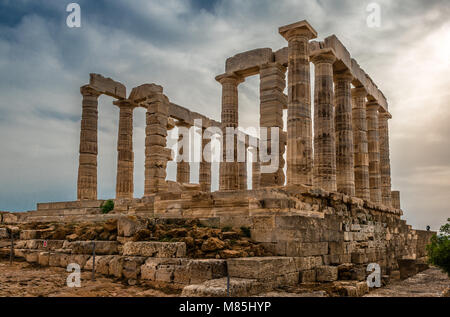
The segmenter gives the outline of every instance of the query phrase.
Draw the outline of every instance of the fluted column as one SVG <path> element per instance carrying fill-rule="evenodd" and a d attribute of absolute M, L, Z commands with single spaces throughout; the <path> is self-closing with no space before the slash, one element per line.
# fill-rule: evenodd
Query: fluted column
<path fill-rule="evenodd" d="M 336 180 L 336 163 L 335 140 L 334 105 L 333 76 L 333 64 L 336 59 L 334 52 L 330 49 L 325 49 L 311 57 L 311 60 L 315 66 L 314 118 L 314 185 L 327 191 L 337 191 Z"/>
<path fill-rule="evenodd" d="M 234 134 L 233 138 L 234 140 L 233 144 L 227 144 L 227 128 L 233 128 L 236 132 L 238 125 L 238 85 L 244 80 L 236 75 L 229 74 L 225 74 L 216 77 L 216 80 L 222 84 L 222 109 L 221 118 L 223 135 L 222 142 L 222 161 L 220 164 L 220 185 L 219 183 L 220 190 L 237 190 L 239 187 L 238 173 L 239 169 L 237 161 L 237 136 Z M 233 158 L 233 162 L 227 162 L 227 153 Z"/>
<path fill-rule="evenodd" d="M 337 191 L 350 196 L 355 196 L 355 194 L 353 140 L 352 119 L 352 108 L 351 87 L 352 75 L 348 70 L 343 72 L 335 73 L 334 77 L 335 85 L 335 122 L 336 144 L 336 160 L 337 182 Z"/>
<path fill-rule="evenodd" d="M 398 191 L 391 191 L 392 205 L 393 208 L 399 209 L 401 208 L 400 199 L 400 192 Z"/>
<path fill-rule="evenodd" d="M 133 136 L 133 115 L 134 105 L 128 101 L 124 100 L 115 102 L 113 103 L 119 107 L 119 121 L 118 142 L 117 149 L 118 153 L 116 187 L 116 198 L 121 198 L 132 199 L 134 191 L 134 181 L 133 177 L 134 167 Z"/>
<path fill-rule="evenodd" d="M 146 116 L 146 128 L 145 151 L 145 177 L 144 196 L 148 196 L 155 193 L 167 191 L 166 173 L 167 161 L 171 159 L 171 150 L 166 147 L 167 143 L 166 136 L 167 138 L 168 115 L 169 102 L 166 96 L 162 95 L 162 87 L 160 87 L 160 93 L 155 93 L 155 95 L 145 103 L 147 109 Z"/>
<path fill-rule="evenodd" d="M 82 113 L 80 139 L 79 154 L 79 162 L 77 188 L 77 200 L 97 200 L 97 163 L 98 147 L 97 143 L 98 125 L 98 98 L 101 94 L 88 86 L 84 86 L 79 90 L 83 96 L 82 105 Z"/>
<path fill-rule="evenodd" d="M 306 21 L 302 21 L 279 28 L 279 32 L 288 42 L 288 104 L 287 127 L 287 184 L 295 184 L 312 185 L 313 165 L 312 138 L 311 103 L 310 90 L 309 40 L 318 36 L 316 32 Z"/>
<path fill-rule="evenodd" d="M 247 178 L 247 154 L 248 146 L 246 143 L 245 148 L 245 161 L 243 162 L 238 162 L 238 166 L 239 184 L 239 189 L 243 190 L 247 190 L 248 189 Z"/>
<path fill-rule="evenodd" d="M 379 124 L 378 119 L 378 114 L 379 104 L 374 101 L 366 103 L 367 113 L 368 135 L 369 167 L 370 198 L 371 201 L 375 203 L 382 203 L 381 194 L 381 187 L 380 164 L 379 139 L 379 133 L 378 128 Z"/>
<path fill-rule="evenodd" d="M 261 174 L 260 173 L 260 169 L 259 152 L 257 147 L 254 147 L 251 149 L 252 153 L 252 189 L 259 189 L 260 187 L 260 178 Z"/>
<path fill-rule="evenodd" d="M 177 160 L 177 183 L 190 183 L 190 167 L 189 160 L 185 160 L 189 155 L 190 153 L 189 140 L 184 140 L 185 135 L 179 132 L 178 139 L 178 154 L 179 158 Z M 189 126 L 179 122 L 176 126 L 189 129 Z"/>
<path fill-rule="evenodd" d="M 201 149 L 202 153 L 200 165 L 199 170 L 199 180 L 200 186 L 202 191 L 209 192 L 211 191 L 211 162 L 212 156 L 211 149 L 208 144 L 211 140 L 204 137 L 206 133 L 206 128 L 202 128 L 202 142 Z"/>
<path fill-rule="evenodd" d="M 368 139 L 367 134 L 366 101 L 367 92 L 363 87 L 360 87 L 352 89 L 352 114 L 353 130 L 354 152 L 355 195 L 360 198 L 367 200 L 370 199 L 369 166 Z"/>
<path fill-rule="evenodd" d="M 379 121 L 380 155 L 380 167 L 381 183 L 381 187 L 382 203 L 387 206 L 392 206 L 391 191 L 391 176 L 390 159 L 389 138 L 388 121 L 391 117 L 390 113 L 384 112 L 379 114 Z"/>
<path fill-rule="evenodd" d="M 272 129 L 278 129 L 279 140 L 278 151 L 278 169 L 272 173 L 265 173 L 261 174 L 261 186 L 279 186 L 284 185 L 285 181 L 284 168 L 284 160 L 283 156 L 285 151 L 285 147 L 282 139 L 283 127 L 283 109 L 286 105 L 287 101 L 284 91 L 286 84 L 285 77 L 286 67 L 276 63 L 270 63 L 261 66 L 260 71 L 260 127 L 268 129 L 265 138 L 262 134 L 260 137 L 262 142 L 266 142 L 267 146 L 268 154 L 272 151 L 271 147 L 272 141 Z M 270 165 L 272 162 L 265 162 L 260 165 Z"/>

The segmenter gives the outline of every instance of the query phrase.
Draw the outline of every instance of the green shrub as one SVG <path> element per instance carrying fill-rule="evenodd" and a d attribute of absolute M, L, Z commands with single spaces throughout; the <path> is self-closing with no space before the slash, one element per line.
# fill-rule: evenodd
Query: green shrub
<path fill-rule="evenodd" d="M 101 210 L 103 214 L 107 214 L 108 213 L 114 209 L 114 201 L 112 200 L 108 200 L 104 202 L 101 207 Z"/>
<path fill-rule="evenodd" d="M 243 226 L 241 227 L 240 228 L 242 232 L 243 236 L 248 237 L 252 236 L 251 235 L 251 232 L 249 227 Z"/>
<path fill-rule="evenodd" d="M 435 233 L 431 239 L 431 243 L 427 246 L 427 250 L 429 259 L 429 263 L 434 265 L 440 268 L 450 276 L 450 218 L 447 219 L 448 223 L 440 227 L 440 234 L 436 235 Z"/>
<path fill-rule="evenodd" d="M 224 232 L 228 232 L 232 231 L 232 228 L 230 226 L 226 226 L 222 228 L 221 231 Z"/>

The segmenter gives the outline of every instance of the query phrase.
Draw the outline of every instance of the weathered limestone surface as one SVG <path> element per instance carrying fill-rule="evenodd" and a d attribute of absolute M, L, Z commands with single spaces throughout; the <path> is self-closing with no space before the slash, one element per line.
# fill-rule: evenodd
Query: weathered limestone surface
<path fill-rule="evenodd" d="M 350 196 L 355 196 L 354 170 L 353 141 L 352 118 L 351 82 L 353 77 L 349 71 L 344 71 L 334 74 L 335 86 L 335 122 L 336 144 L 336 160 L 337 182 L 337 190 Z"/>
<path fill-rule="evenodd" d="M 391 115 L 387 113 L 379 113 L 379 134 L 380 142 L 379 140 L 380 148 L 380 165 L 381 187 L 382 203 L 388 206 L 392 206 L 391 191 L 391 176 L 390 161 L 389 138 L 388 121 L 391 117 Z"/>
<path fill-rule="evenodd" d="M 276 172 L 270 173 L 262 173 L 260 177 L 260 186 L 281 186 L 285 184 L 284 167 L 284 160 L 283 156 L 285 152 L 285 145 L 282 137 L 283 123 L 283 110 L 287 104 L 287 99 L 283 91 L 286 85 L 285 76 L 286 68 L 278 63 L 269 63 L 261 66 L 260 73 L 260 127 L 267 128 L 267 134 L 260 137 L 261 142 L 266 142 L 268 153 L 271 153 L 272 129 L 278 129 L 278 135 L 279 139 L 278 146 L 278 159 L 279 163 Z M 261 162 L 262 166 L 271 164 L 271 162 Z"/>
<path fill-rule="evenodd" d="M 238 177 L 239 169 L 237 159 L 237 136 L 233 134 L 232 136 L 227 134 L 227 127 L 237 129 L 239 121 L 238 120 L 238 86 L 243 80 L 242 78 L 234 75 L 225 74 L 215 78 L 222 84 L 222 111 L 221 118 L 224 144 L 222 150 L 223 159 L 220 165 L 220 181 L 219 186 L 220 190 L 234 190 L 239 188 L 239 181 Z M 227 144 L 227 138 L 233 138 L 233 144 Z M 231 161 L 231 162 L 227 162 L 227 156 Z"/>
<path fill-rule="evenodd" d="M 232 73 L 234 72 L 241 76 L 250 76 L 258 73 L 258 66 L 261 65 L 273 62 L 273 54 L 271 48 L 260 48 L 249 51 L 241 53 L 227 59 L 225 69 L 227 73 Z"/>
<path fill-rule="evenodd" d="M 179 158 L 177 161 L 177 172 L 176 176 L 177 182 L 182 183 L 190 183 L 190 165 L 188 160 L 189 156 L 189 140 L 184 140 L 185 135 L 179 132 L 178 139 L 178 146 L 179 144 L 178 152 L 178 156 L 181 156 L 181 161 Z M 189 126 L 180 122 L 176 126 L 183 127 L 189 129 Z"/>
<path fill-rule="evenodd" d="M 352 89 L 352 114 L 353 130 L 354 152 L 354 164 L 355 186 L 355 195 L 360 198 L 367 200 L 370 200 L 369 166 L 368 139 L 366 112 L 366 100 L 367 93 L 364 88 L 360 87 Z"/>
<path fill-rule="evenodd" d="M 317 32 L 306 21 L 302 21 L 279 28 L 279 32 L 288 42 L 288 106 L 287 129 L 287 184 L 297 184 L 312 185 L 313 163 L 312 138 L 311 106 L 310 89 L 309 41 L 317 36 Z"/>
<path fill-rule="evenodd" d="M 379 107 L 378 103 L 374 102 L 369 102 L 366 104 L 367 110 L 368 136 L 369 154 L 369 172 L 370 194 L 370 198 L 372 202 L 377 203 L 382 203 L 381 190 L 380 162 L 379 137 L 379 120 L 378 111 Z"/>
<path fill-rule="evenodd" d="M 252 189 L 259 189 L 260 187 L 260 182 L 261 176 L 260 169 L 259 152 L 258 147 L 253 147 L 249 150 L 252 152 Z"/>
<path fill-rule="evenodd" d="M 120 101 L 115 103 L 119 108 L 119 120 L 118 143 L 117 149 L 118 149 L 117 173 L 116 184 L 116 198 L 120 199 L 121 198 L 132 199 L 134 191 L 134 163 L 133 140 L 133 115 L 134 105 L 128 101 Z"/>
<path fill-rule="evenodd" d="M 329 49 L 324 49 L 311 56 L 311 60 L 315 66 L 315 81 L 314 104 L 314 175 L 314 186 L 321 188 L 327 191 L 336 191 L 336 151 L 335 134 L 334 111 L 333 69 L 333 64 L 335 60 L 334 52 Z"/>
<path fill-rule="evenodd" d="M 212 155 L 210 146 L 207 145 L 210 143 L 210 140 L 203 137 L 202 140 L 201 151 L 202 149 L 202 158 L 200 163 L 199 172 L 199 180 L 200 186 L 202 191 L 209 192 L 211 191 L 211 161 Z M 206 133 L 206 129 L 202 129 L 202 134 L 204 137 Z"/>
<path fill-rule="evenodd" d="M 400 191 L 391 191 L 392 207 L 398 209 L 402 208 L 401 207 L 400 200 Z"/>
<path fill-rule="evenodd" d="M 167 140 L 168 111 L 169 103 L 167 97 L 162 94 L 162 87 L 154 85 L 153 89 L 157 92 L 149 96 L 150 98 L 145 100 L 145 104 L 147 108 L 146 116 L 145 163 L 145 177 L 144 196 L 148 196 L 154 193 L 167 191 L 166 173 L 167 161 L 171 159 L 171 153 L 170 149 L 166 148 Z"/>
<path fill-rule="evenodd" d="M 126 99 L 126 87 L 122 84 L 109 78 L 106 78 L 99 74 L 90 73 L 90 81 L 89 86 L 100 93 L 119 99 Z"/>
<path fill-rule="evenodd" d="M 101 94 L 88 86 L 83 86 L 80 90 L 83 96 L 82 107 L 82 113 L 80 139 L 79 156 L 78 181 L 77 184 L 77 196 L 78 200 L 97 200 L 97 161 L 98 147 L 97 143 L 98 125 L 98 98 Z"/>

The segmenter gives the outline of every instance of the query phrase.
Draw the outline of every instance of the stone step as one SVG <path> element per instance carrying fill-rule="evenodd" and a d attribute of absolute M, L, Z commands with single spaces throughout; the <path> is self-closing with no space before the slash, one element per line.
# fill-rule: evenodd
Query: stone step
<path fill-rule="evenodd" d="M 200 284 L 189 285 L 183 288 L 181 296 L 188 297 L 227 297 L 227 277 L 207 281 Z M 244 297 L 258 294 L 263 292 L 267 292 L 271 290 L 271 287 L 254 279 L 230 278 L 230 284 L 229 295 L 235 297 Z"/>

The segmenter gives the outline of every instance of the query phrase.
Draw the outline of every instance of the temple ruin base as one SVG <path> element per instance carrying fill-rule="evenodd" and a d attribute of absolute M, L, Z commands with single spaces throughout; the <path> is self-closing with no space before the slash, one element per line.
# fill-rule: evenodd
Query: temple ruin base
<path fill-rule="evenodd" d="M 92 268 L 90 241 L 69 241 L 71 232 L 62 240 L 48 240 L 47 248 L 43 246 L 43 240 L 39 238 L 39 230 L 23 230 L 30 223 L 63 223 L 72 224 L 117 222 L 117 237 L 107 241 L 97 241 L 98 269 L 102 274 L 166 284 L 182 289 L 185 296 L 223 296 L 226 289 L 226 276 L 230 275 L 235 295 L 250 295 L 269 291 L 274 288 L 309 283 L 346 281 L 346 289 L 361 288 L 358 294 L 365 293 L 363 285 L 368 275 L 367 267 L 369 263 L 379 263 L 383 280 L 407 277 L 426 267 L 425 248 L 433 232 L 414 230 L 401 219 L 402 211 L 338 193 L 330 193 L 301 186 L 276 187 L 251 190 L 208 192 L 197 191 L 195 185 L 180 186 L 180 191 L 156 194 L 140 199 L 125 199 L 115 200 L 115 209 L 107 214 L 101 214 L 102 201 L 81 201 L 38 204 L 36 211 L 21 213 L 2 213 L 2 253 L 8 256 L 10 249 L 7 230 L 20 232 L 20 240 L 16 241 L 15 256 L 24 258 L 29 261 L 48 265 L 48 256 L 53 257 L 53 266 L 64 266 L 73 261 L 80 261 L 86 269 Z M 185 242 L 140 241 L 133 237 L 143 221 L 169 221 L 175 219 L 198 219 L 203 226 L 216 232 L 229 231 L 239 232 L 248 227 L 250 242 L 262 247 L 267 251 L 266 256 L 235 252 L 221 252 L 220 247 L 203 259 L 188 257 Z"/>

